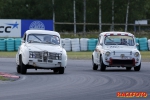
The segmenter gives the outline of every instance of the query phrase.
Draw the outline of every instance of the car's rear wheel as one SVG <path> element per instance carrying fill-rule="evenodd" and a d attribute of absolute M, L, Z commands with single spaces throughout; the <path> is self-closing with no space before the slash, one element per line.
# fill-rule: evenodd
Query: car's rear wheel
<path fill-rule="evenodd" d="M 98 64 L 97 66 L 94 62 L 93 56 L 92 59 L 93 70 L 97 70 L 98 68 Z"/>
<path fill-rule="evenodd" d="M 64 74 L 64 67 L 60 67 L 59 70 L 59 74 Z"/>
<path fill-rule="evenodd" d="M 58 73 L 59 71 L 59 69 L 53 69 L 54 74 L 55 73 Z"/>
<path fill-rule="evenodd" d="M 18 74 L 19 72 L 20 74 L 20 66 L 18 64 L 16 68 Z"/>
<path fill-rule="evenodd" d="M 20 73 L 22 74 L 26 74 L 27 70 L 26 65 L 24 65 L 22 61 L 22 57 L 20 55 Z"/>
<path fill-rule="evenodd" d="M 134 66 L 134 71 L 140 71 L 141 67 L 141 62 L 140 65 L 135 67 Z"/>
<path fill-rule="evenodd" d="M 99 59 L 100 63 L 100 69 L 101 71 L 105 71 L 106 70 L 106 66 L 103 62 L 101 55 Z"/>
<path fill-rule="evenodd" d="M 133 68 L 131 67 L 126 67 L 126 70 L 129 71 Z"/>

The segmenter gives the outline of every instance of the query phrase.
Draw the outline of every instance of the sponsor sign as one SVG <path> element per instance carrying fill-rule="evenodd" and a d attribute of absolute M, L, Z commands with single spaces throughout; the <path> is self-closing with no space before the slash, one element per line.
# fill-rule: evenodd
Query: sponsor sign
<path fill-rule="evenodd" d="M 21 20 L 19 19 L 0 19 L 0 37 L 21 37 Z"/>
<path fill-rule="evenodd" d="M 116 96 L 120 98 L 146 98 L 148 95 L 148 93 L 146 92 L 117 92 Z"/>
<path fill-rule="evenodd" d="M 22 20 L 21 23 L 21 28 L 22 26 L 21 31 L 21 36 L 22 38 L 26 30 L 53 30 L 53 20 Z"/>
<path fill-rule="evenodd" d="M 135 20 L 135 24 L 139 25 L 142 24 L 143 26 L 143 24 L 147 25 L 148 21 L 146 20 Z"/>

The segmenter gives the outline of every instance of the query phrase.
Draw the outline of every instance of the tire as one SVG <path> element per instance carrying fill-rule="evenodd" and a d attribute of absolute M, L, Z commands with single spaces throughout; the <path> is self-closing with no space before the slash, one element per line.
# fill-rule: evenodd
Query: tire
<path fill-rule="evenodd" d="M 133 68 L 131 67 L 126 67 L 126 70 L 129 71 Z"/>
<path fill-rule="evenodd" d="M 60 67 L 59 70 L 59 74 L 64 74 L 64 67 Z"/>
<path fill-rule="evenodd" d="M 140 71 L 141 67 L 141 62 L 140 65 L 135 67 L 134 66 L 134 71 Z"/>
<path fill-rule="evenodd" d="M 104 65 L 101 55 L 100 57 L 100 71 L 105 71 L 106 69 L 106 65 Z"/>
<path fill-rule="evenodd" d="M 59 69 L 53 69 L 54 74 L 55 73 L 58 73 L 59 71 Z"/>
<path fill-rule="evenodd" d="M 94 62 L 93 56 L 92 59 L 93 70 L 97 70 L 98 68 L 98 64 L 97 66 Z"/>
<path fill-rule="evenodd" d="M 18 74 L 19 72 L 20 74 L 20 66 L 18 64 L 16 68 Z"/>
<path fill-rule="evenodd" d="M 24 65 L 22 61 L 22 57 L 20 55 L 20 66 L 21 64 L 20 69 L 20 73 L 22 74 L 26 74 L 27 70 L 26 65 Z"/>

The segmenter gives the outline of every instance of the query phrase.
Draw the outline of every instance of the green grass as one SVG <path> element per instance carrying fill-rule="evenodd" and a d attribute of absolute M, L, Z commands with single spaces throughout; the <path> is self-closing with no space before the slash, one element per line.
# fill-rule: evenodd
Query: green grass
<path fill-rule="evenodd" d="M 91 51 L 87 52 L 67 52 L 68 58 L 69 59 L 91 59 L 92 55 L 92 51 L 90 52 Z"/>
<path fill-rule="evenodd" d="M 84 52 L 67 52 L 68 58 L 69 59 L 91 59 L 91 56 L 93 51 L 86 51 Z M 0 51 L 0 58 L 15 58 L 16 54 L 16 51 L 12 52 L 2 51 Z M 150 62 L 150 51 L 139 51 L 141 52 L 142 60 L 142 61 L 146 61 Z"/>
<path fill-rule="evenodd" d="M 3 81 L 8 81 L 8 78 L 1 76 L 0 75 L 0 80 Z"/>
<path fill-rule="evenodd" d="M 16 55 L 16 51 L 10 52 L 4 51 L 0 51 L 0 58 L 15 58 Z"/>

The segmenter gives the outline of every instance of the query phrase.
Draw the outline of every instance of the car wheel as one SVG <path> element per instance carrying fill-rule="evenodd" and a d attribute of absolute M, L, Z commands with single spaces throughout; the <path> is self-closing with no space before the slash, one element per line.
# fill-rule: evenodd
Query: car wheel
<path fill-rule="evenodd" d="M 126 70 L 129 71 L 130 71 L 132 67 L 126 67 Z"/>
<path fill-rule="evenodd" d="M 17 73 L 20 73 L 20 66 L 18 64 L 16 68 L 17 69 Z"/>
<path fill-rule="evenodd" d="M 94 62 L 93 56 L 92 59 L 93 70 L 97 70 L 98 68 L 98 64 L 97 66 Z"/>
<path fill-rule="evenodd" d="M 22 61 L 22 57 L 20 55 L 20 65 L 21 63 L 20 70 L 21 75 L 22 74 L 26 74 L 27 70 L 26 65 L 24 65 Z"/>
<path fill-rule="evenodd" d="M 59 74 L 63 74 L 64 72 L 64 67 L 60 67 L 59 70 Z"/>
<path fill-rule="evenodd" d="M 54 74 L 55 73 L 58 73 L 59 71 L 59 69 L 53 69 Z"/>
<path fill-rule="evenodd" d="M 140 71 L 141 66 L 141 62 L 140 65 L 135 67 L 134 66 L 134 71 Z"/>
<path fill-rule="evenodd" d="M 101 55 L 99 59 L 100 59 L 100 69 L 101 71 L 105 71 L 106 69 L 106 65 L 104 65 Z"/>

